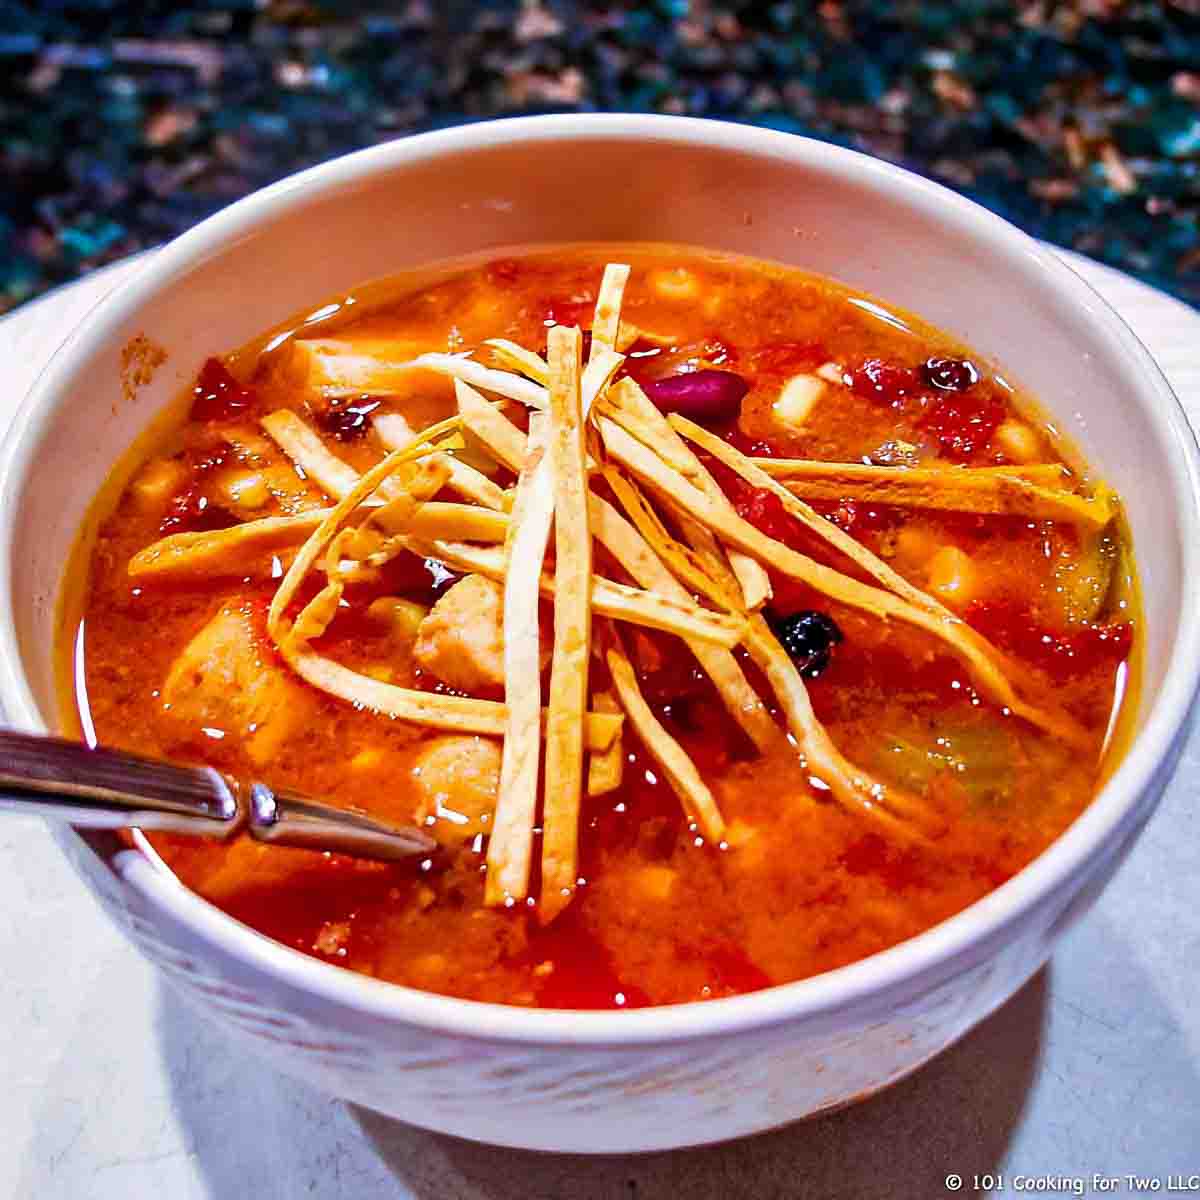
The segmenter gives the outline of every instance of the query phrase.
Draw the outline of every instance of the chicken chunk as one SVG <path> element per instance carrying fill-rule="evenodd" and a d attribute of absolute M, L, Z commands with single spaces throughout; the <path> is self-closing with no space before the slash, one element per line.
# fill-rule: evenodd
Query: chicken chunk
<path fill-rule="evenodd" d="M 226 605 L 195 635 L 174 662 L 161 691 L 164 710 L 192 737 L 201 729 L 218 730 L 243 742 L 251 758 L 259 765 L 271 761 L 282 743 L 313 715 L 313 699 L 306 689 L 265 656 L 256 638 L 248 606 Z"/>
<path fill-rule="evenodd" d="M 504 680 L 503 589 L 498 583 L 478 575 L 468 575 L 446 591 L 420 623 L 413 655 L 419 666 L 453 688 L 473 693 L 501 688 Z"/>
<path fill-rule="evenodd" d="M 499 785 L 502 751 L 499 741 L 483 737 L 448 735 L 437 737 L 423 743 L 416 753 L 411 770 L 416 796 L 413 820 L 428 826 L 435 837 L 444 842 L 458 842 L 489 832 Z"/>

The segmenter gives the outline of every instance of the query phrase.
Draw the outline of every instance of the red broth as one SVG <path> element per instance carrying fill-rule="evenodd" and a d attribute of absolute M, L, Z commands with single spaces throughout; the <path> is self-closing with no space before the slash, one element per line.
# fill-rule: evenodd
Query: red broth
<path fill-rule="evenodd" d="M 328 502 L 313 479 L 302 477 L 257 423 L 269 411 L 297 412 L 348 465 L 363 471 L 383 454 L 372 421 L 395 410 L 417 429 L 454 412 L 450 382 L 429 372 L 409 376 L 394 394 L 323 398 L 291 371 L 288 345 L 266 337 L 203 368 L 176 424 L 141 462 L 73 564 L 85 599 L 62 620 L 61 658 L 66 679 L 79 633 L 84 665 L 67 701 L 102 744 L 214 766 L 402 822 L 425 816 L 450 848 L 444 870 L 366 863 L 314 852 L 156 836 L 151 840 L 183 882 L 237 918 L 301 952 L 367 975 L 449 995 L 520 1005 L 575 1008 L 639 1007 L 726 996 L 815 975 L 892 946 L 960 911 L 1026 866 L 1085 809 L 1113 758 L 1113 731 L 1129 708 L 1139 617 L 1130 549 L 1119 517 L 1099 533 L 1035 515 L 988 515 L 874 502 L 848 489 L 813 506 L 917 586 L 929 589 L 1003 652 L 1029 694 L 1050 698 L 1084 733 L 1086 748 L 1071 747 L 982 698 L 960 664 L 926 633 L 850 609 L 776 572 L 769 616 L 784 642 L 807 658 L 811 703 L 838 748 L 869 773 L 918 797 L 940 820 L 936 837 L 909 842 L 834 803 L 790 747 L 759 757 L 678 638 L 630 628 L 626 642 L 651 706 L 709 783 L 729 828 L 720 846 L 697 836 L 675 794 L 626 723 L 622 786 L 582 802 L 580 888 L 564 914 L 543 927 L 531 905 L 484 907 L 486 839 L 415 807 L 417 767 L 439 733 L 354 708 L 289 676 L 265 632 L 265 613 L 282 568 L 173 584 L 130 579 L 131 556 L 168 533 L 212 529 Z M 604 261 L 632 263 L 623 316 L 640 330 L 624 366 L 660 404 L 694 417 L 748 455 L 889 465 L 983 467 L 1062 462 L 1064 453 L 1034 405 L 992 364 L 911 315 L 884 308 L 829 281 L 768 264 L 663 246 L 526 253 L 370 288 L 298 335 L 421 350 L 467 350 L 498 336 L 542 352 L 551 322 L 589 324 Z M 399 686 L 447 690 L 413 655 L 417 626 L 366 612 L 372 599 L 401 598 L 414 621 L 459 578 L 407 553 L 351 592 L 353 603 L 320 640 L 323 654 Z M 767 535 L 826 562 L 836 559 L 767 492 L 710 463 L 737 512 Z M 776 402 L 797 375 L 821 380 L 812 408 L 796 422 Z M 204 629 L 223 635 L 199 647 L 196 673 L 181 657 Z M 1069 454 L 1079 488 L 1099 486 Z M 770 702 L 764 680 L 747 664 L 747 676 Z"/>

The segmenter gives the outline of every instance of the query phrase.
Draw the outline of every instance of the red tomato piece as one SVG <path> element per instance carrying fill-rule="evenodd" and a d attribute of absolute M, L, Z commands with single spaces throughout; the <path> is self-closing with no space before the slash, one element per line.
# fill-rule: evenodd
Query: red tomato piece
<path fill-rule="evenodd" d="M 934 433 L 944 454 L 957 460 L 964 461 L 987 449 L 996 430 L 1008 414 L 1004 404 L 996 395 L 981 395 L 952 394 L 934 402 L 922 417 L 922 425 Z"/>
<path fill-rule="evenodd" d="M 204 364 L 197 378 L 191 412 L 191 419 L 199 421 L 217 421 L 228 420 L 251 406 L 255 399 L 253 390 L 238 382 L 225 365 L 218 358 L 210 357 Z"/>

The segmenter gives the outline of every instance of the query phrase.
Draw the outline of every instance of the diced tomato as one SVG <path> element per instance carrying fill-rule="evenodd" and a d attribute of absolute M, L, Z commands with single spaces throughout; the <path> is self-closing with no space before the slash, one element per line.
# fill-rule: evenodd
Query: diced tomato
<path fill-rule="evenodd" d="M 618 978 L 605 946 L 591 933 L 581 915 L 581 907 L 578 902 L 561 914 L 550 926 L 538 934 L 536 956 L 540 962 L 552 962 L 553 968 L 539 985 L 538 1002 L 541 1007 L 572 1009 L 608 1009 L 645 1007 L 650 1000 L 642 989 Z"/>
<path fill-rule="evenodd" d="M 790 375 L 813 369 L 827 361 L 829 356 L 823 346 L 816 342 L 782 342 L 764 346 L 753 353 L 751 360 L 756 371 L 775 374 Z"/>
<path fill-rule="evenodd" d="M 489 283 L 501 287 L 509 287 L 516 282 L 522 272 L 522 265 L 517 259 L 505 258 L 492 261 L 487 264 L 484 270 Z"/>
<path fill-rule="evenodd" d="M 997 603 L 979 603 L 967 612 L 967 623 L 1002 648 L 1032 663 L 1060 683 L 1086 674 L 1100 667 L 1114 668 L 1129 655 L 1132 643 L 1132 622 L 1096 623 L 1083 624 L 1067 632 L 1056 632 L 1036 624 L 1028 613 Z"/>
<path fill-rule="evenodd" d="M 566 326 L 577 326 L 590 329 L 594 312 L 594 300 L 578 301 L 556 300 L 547 303 L 544 309 L 544 321 Z"/>
<path fill-rule="evenodd" d="M 851 389 L 858 395 L 898 408 L 904 407 L 907 401 L 924 390 L 923 380 L 916 369 L 892 364 L 873 358 L 866 360 L 849 372 Z"/>
<path fill-rule="evenodd" d="M 369 429 L 368 418 L 380 405 L 381 401 L 364 397 L 353 403 L 336 399 L 326 408 L 316 414 L 316 423 L 339 441 L 346 442 L 364 437 Z"/>
<path fill-rule="evenodd" d="M 966 461 L 988 447 L 996 430 L 1007 414 L 1006 406 L 1000 398 L 993 394 L 976 394 L 951 394 L 934 402 L 923 415 L 921 424 L 935 434 L 943 453 L 957 460 Z"/>
<path fill-rule="evenodd" d="M 461 576 L 434 559 L 429 559 L 405 551 L 390 560 L 381 568 L 382 578 L 379 594 L 401 595 L 413 598 L 432 604 L 442 593 L 459 580 Z"/>
<path fill-rule="evenodd" d="M 251 389 L 239 383 L 219 359 L 211 356 L 204 364 L 197 378 L 191 410 L 191 419 L 199 421 L 228 420 L 252 405 L 255 397 Z"/>
<path fill-rule="evenodd" d="M 767 441 L 750 437 L 743 432 L 736 421 L 720 429 L 713 430 L 740 453 L 752 458 L 777 457 L 777 450 Z"/>
<path fill-rule="evenodd" d="M 228 528 L 238 523 L 238 518 L 226 508 L 213 502 L 206 494 L 201 484 L 197 481 L 171 499 L 166 513 L 160 523 L 160 532 L 164 534 L 187 532 L 213 531 Z"/>
<path fill-rule="evenodd" d="M 848 845 L 841 859 L 842 866 L 852 875 L 874 875 L 881 879 L 890 890 L 899 891 L 914 887 L 921 882 L 920 857 L 910 849 L 899 848 L 875 832 L 867 832 Z"/>
<path fill-rule="evenodd" d="M 664 633 L 648 629 L 635 628 L 630 631 L 627 641 L 643 693 L 650 704 L 666 704 L 684 697 L 696 695 L 704 686 L 704 678 L 692 653 L 680 639 Z"/>
<path fill-rule="evenodd" d="M 903 520 L 902 511 L 891 505 L 872 503 L 848 498 L 834 502 L 811 502 L 811 506 L 834 524 L 853 536 L 880 532 L 893 528 Z"/>
<path fill-rule="evenodd" d="M 706 949 L 705 956 L 711 968 L 709 991 L 710 996 L 738 994 L 758 990 L 772 986 L 774 981 L 747 957 L 740 948 L 730 943 L 725 943 Z"/>

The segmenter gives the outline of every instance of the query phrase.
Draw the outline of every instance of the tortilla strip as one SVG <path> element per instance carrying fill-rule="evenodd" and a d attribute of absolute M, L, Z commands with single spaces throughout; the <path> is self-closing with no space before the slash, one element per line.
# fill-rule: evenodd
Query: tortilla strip
<path fill-rule="evenodd" d="M 715 579 L 706 562 L 693 548 L 680 542 L 671 535 L 646 497 L 633 481 L 615 464 L 609 463 L 603 468 L 604 477 L 639 534 L 653 551 L 667 566 L 673 576 L 689 588 L 729 611 L 739 611 L 743 599 L 734 579 L 732 587 L 725 586 L 723 581 Z"/>
<path fill-rule="evenodd" d="M 815 786 L 825 786 L 844 807 L 870 817 L 893 834 L 899 833 L 910 840 L 915 836 L 913 828 L 897 818 L 932 826 L 932 816 L 918 801 L 898 789 L 886 787 L 846 760 L 815 716 L 804 682 L 794 663 L 775 637 L 763 617 L 756 614 L 751 619 L 745 644 L 753 660 L 763 673 L 779 701 L 797 745 L 813 774 L 810 782 Z"/>
<path fill-rule="evenodd" d="M 304 542 L 332 512 L 330 507 L 294 515 L 263 518 L 222 530 L 177 533 L 163 537 L 135 554 L 128 564 L 128 575 L 138 578 L 167 580 L 200 577 L 210 578 L 246 574 L 254 561 L 267 553 L 291 548 Z"/>
<path fill-rule="evenodd" d="M 982 649 L 978 637 L 964 623 L 950 615 L 941 616 L 879 588 L 864 584 L 816 561 L 771 538 L 672 472 L 657 456 L 612 421 L 601 416 L 599 426 L 608 453 L 658 493 L 671 498 L 731 545 L 753 555 L 782 573 L 805 582 L 827 596 L 883 619 L 896 617 L 933 635 L 946 645 L 968 669 L 982 693 L 1029 722 L 1076 745 L 1090 745 L 1091 739 L 1064 714 L 1049 714 L 1020 700 L 1006 676 Z"/>
<path fill-rule="evenodd" d="M 581 733 L 582 714 L 586 711 L 591 650 L 591 612 L 592 544 L 588 516 L 588 490 L 581 383 L 582 337 L 578 328 L 555 327 L 549 330 L 550 453 L 553 460 L 555 548 L 554 639 L 548 706 L 543 804 L 542 883 L 539 912 L 541 922 L 548 923 L 570 902 L 577 885 L 579 816 L 584 783 L 584 752 Z M 613 351 L 601 351 L 593 355 L 586 370 L 607 379 L 623 359 Z"/>
<path fill-rule="evenodd" d="M 589 518 L 593 536 L 604 546 L 641 587 L 670 600 L 690 605 L 691 597 L 671 569 L 677 564 L 660 559 L 659 550 L 602 498 L 592 493 L 589 498 Z M 704 671 L 712 680 L 726 708 L 762 753 L 778 745 L 783 735 L 731 653 L 709 642 L 681 634 Z M 498 409 L 465 385 L 459 385 L 459 404 L 464 423 L 490 452 L 507 464 L 518 460 L 524 451 L 524 436 Z M 736 582 L 730 577 L 722 594 L 742 603 Z M 477 560 L 466 568 L 488 573 Z M 593 607 L 598 602 L 593 592 Z"/>
<path fill-rule="evenodd" d="M 587 793 L 593 797 L 609 793 L 620 787 L 623 780 L 625 752 L 622 736 L 618 735 L 611 746 L 603 752 L 590 754 L 588 762 Z M 592 704 L 594 711 L 617 713 L 622 710 L 611 689 L 605 688 L 593 693 Z"/>
<path fill-rule="evenodd" d="M 291 460 L 301 467 L 306 477 L 310 478 L 328 495 L 335 498 L 347 494 L 358 480 L 359 472 L 330 452 L 323 439 L 294 412 L 284 409 L 264 415 L 260 424 Z"/>
<path fill-rule="evenodd" d="M 461 420 L 452 417 L 425 430 L 414 438 L 410 444 L 391 453 L 369 471 L 359 477 L 354 486 L 328 514 L 302 547 L 290 566 L 274 596 L 268 614 L 268 632 L 277 646 L 289 639 L 289 630 L 283 614 L 306 576 L 341 527 L 350 519 L 351 515 L 384 481 L 392 476 L 401 465 L 429 452 L 430 443 L 458 429 Z"/>
<path fill-rule="evenodd" d="M 620 316 L 624 292 L 631 270 L 628 264 L 608 263 L 605 267 L 595 306 L 591 336 L 591 346 L 589 356 L 589 365 L 601 350 L 615 351 L 620 325 Z"/>
<path fill-rule="evenodd" d="M 725 833 L 725 824 L 712 794 L 684 749 L 659 722 L 642 696 L 634 669 L 625 653 L 616 630 L 609 628 L 606 643 L 606 660 L 618 697 L 627 717 L 647 750 L 678 795 L 685 811 L 706 840 L 719 844 Z"/>
<path fill-rule="evenodd" d="M 438 453 L 449 465 L 448 487 L 467 499 L 490 509 L 507 511 L 511 504 L 511 498 L 495 483 L 480 471 L 450 453 Z M 372 425 L 381 444 L 388 450 L 394 449 L 410 440 L 414 432 L 401 414 L 393 412 L 373 414 Z"/>
<path fill-rule="evenodd" d="M 548 419 L 541 413 L 531 415 L 527 454 L 518 476 L 508 541 L 499 560 L 497 578 L 504 588 L 503 614 L 505 695 L 508 708 L 497 801 L 488 848 L 485 906 L 510 905 L 528 896 L 538 783 L 541 700 L 540 663 L 539 583 L 553 519 L 553 475 L 542 467 L 547 455 Z"/>
<path fill-rule="evenodd" d="M 609 349 L 602 348 L 598 350 L 594 348 L 585 370 L 583 369 L 580 383 L 582 411 L 585 418 L 588 414 L 597 398 L 603 393 L 616 373 L 624 363 L 625 357 Z"/>
<path fill-rule="evenodd" d="M 590 604 L 595 614 L 674 634 L 686 640 L 702 641 L 720 647 L 733 648 L 740 640 L 746 624 L 740 615 L 719 613 L 700 607 L 690 600 L 680 601 L 598 576 L 592 576 Z M 501 548 L 435 539 L 426 541 L 413 538 L 408 544 L 414 553 L 438 559 L 456 570 L 478 573 L 499 582 L 505 582 L 505 562 Z M 555 593 L 554 575 L 543 573 L 540 580 L 541 595 L 552 598 Z"/>
<path fill-rule="evenodd" d="M 914 585 L 839 527 L 819 514 L 803 501 L 794 496 L 781 484 L 760 470 L 746 457 L 728 443 L 687 419 L 672 414 L 670 421 L 676 431 L 694 442 L 748 482 L 777 496 L 786 511 L 808 529 L 837 550 L 880 584 L 911 604 L 934 617 L 955 620 L 959 619 L 937 600 Z"/>
<path fill-rule="evenodd" d="M 1067 521 L 1102 529 L 1114 515 L 1109 496 L 1103 492 L 1090 499 L 1065 488 L 1068 472 L 1057 464 L 1050 467 L 1059 486 L 1037 484 L 1020 473 L 1022 469 L 960 468 L 895 468 L 856 464 L 821 463 L 791 460 L 750 459 L 754 467 L 783 484 L 790 493 L 808 500 L 838 500 L 846 497 L 906 507 L 997 515 L 1016 515 L 1041 520 Z"/>
<path fill-rule="evenodd" d="M 549 368 L 544 358 L 513 341 L 501 338 L 488 339 L 483 343 L 491 352 L 492 356 L 503 368 L 520 372 L 538 384 L 547 385 L 549 378 Z"/>
<path fill-rule="evenodd" d="M 464 426 L 502 465 L 515 472 L 520 472 L 525 458 L 526 436 L 510 422 L 498 408 L 463 381 L 455 380 L 455 390 L 458 409 Z"/>
<path fill-rule="evenodd" d="M 628 412 L 649 430 L 658 431 L 668 456 L 681 456 L 690 468 L 688 477 L 715 503 L 733 515 L 733 506 L 715 481 L 636 382 L 625 378 L 609 390 L 608 398 L 611 402 Z M 745 609 L 757 611 L 772 597 L 772 591 L 768 574 L 758 561 L 736 548 L 730 548 L 729 562 L 743 592 Z M 698 548 L 707 559 L 720 558 L 713 553 L 713 548 L 702 544 Z"/>
<path fill-rule="evenodd" d="M 1041 487 L 1068 489 L 1074 476 L 1070 468 L 1061 463 L 1011 464 L 973 467 L 947 465 L 922 467 L 884 466 L 862 462 L 852 463 L 805 459 L 752 457 L 751 461 L 768 474 L 783 481 L 833 481 L 848 480 L 870 486 L 873 481 L 893 478 L 937 484 L 954 474 L 981 481 L 996 476 L 1015 478 Z"/>
<path fill-rule="evenodd" d="M 509 514 L 471 505 L 432 501 L 424 504 L 413 513 L 407 524 L 405 532 L 413 537 L 496 543 L 504 541 L 511 524 Z"/>
<path fill-rule="evenodd" d="M 430 353 L 421 355 L 405 364 L 412 368 L 423 368 L 467 383 L 481 390 L 520 402 L 533 409 L 546 409 L 549 397 L 545 387 L 514 373 L 490 368 L 463 355 Z"/>
<path fill-rule="evenodd" d="M 508 710 L 505 704 L 450 695 L 442 695 L 399 687 L 360 674 L 310 649 L 307 643 L 298 641 L 285 644 L 280 650 L 289 666 L 310 685 L 334 697 L 385 716 L 419 725 L 458 732 L 503 737 L 508 721 Z M 611 746 L 620 732 L 624 717 L 610 713 L 588 712 L 584 722 L 584 739 L 589 752 L 602 752 Z"/>
<path fill-rule="evenodd" d="M 270 436 L 301 471 L 305 478 L 310 478 L 329 496 L 339 498 L 352 488 L 359 477 L 359 473 L 329 450 L 321 436 L 297 414 L 285 409 L 268 414 L 261 419 L 260 423 Z M 406 483 L 405 470 L 400 470 L 396 476 L 385 479 L 379 490 L 379 499 L 386 499 L 401 494 Z M 403 444 L 411 441 L 412 434 Z"/>
<path fill-rule="evenodd" d="M 359 478 L 355 486 L 328 514 L 301 549 L 278 588 L 268 612 L 267 630 L 284 659 L 308 683 L 341 699 L 399 719 L 440 728 L 502 736 L 509 718 L 506 705 L 460 697 L 439 695 L 401 688 L 362 675 L 311 651 L 306 640 L 296 637 L 283 615 L 306 575 L 356 508 L 404 463 L 429 452 L 430 444 L 459 428 L 458 416 L 436 424 L 416 435 L 410 444 L 395 451 Z M 585 736 L 589 749 L 603 750 L 610 745 L 620 727 L 620 718 L 607 714 L 587 714 Z"/>

